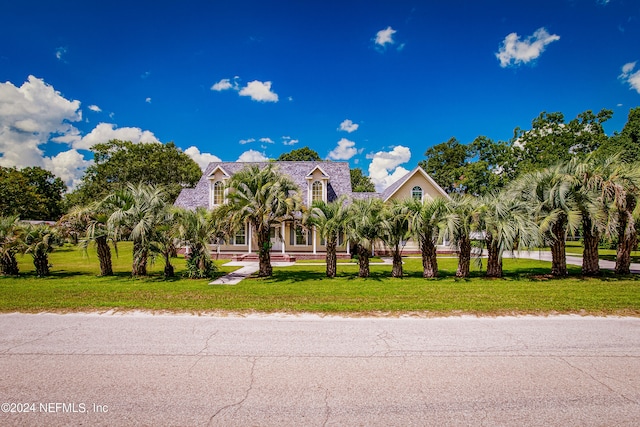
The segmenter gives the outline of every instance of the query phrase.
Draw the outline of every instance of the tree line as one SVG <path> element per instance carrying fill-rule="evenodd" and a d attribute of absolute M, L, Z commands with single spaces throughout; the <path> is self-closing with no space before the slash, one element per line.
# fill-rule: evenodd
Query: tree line
<path fill-rule="evenodd" d="M 480 196 L 454 193 L 450 199 L 405 200 L 383 203 L 379 198 L 349 199 L 342 197 L 331 202 L 315 201 L 309 208 L 303 205 L 299 190 L 290 178 L 279 172 L 276 163 L 265 166 L 249 165 L 231 177 L 227 185 L 228 202 L 211 211 L 202 208 L 191 211 L 170 205 L 167 188 L 141 183 L 113 192 L 99 201 L 73 208 L 53 227 L 42 225 L 22 227 L 15 216 L 0 218 L 0 269 L 4 275 L 18 274 L 15 255 L 21 252 L 33 255 L 37 275 L 49 275 L 47 257 L 62 236 L 77 237 L 84 248 L 93 243 L 96 247 L 102 275 L 112 275 L 111 246 L 124 239 L 133 242 L 132 276 L 144 276 L 150 256 L 160 256 L 165 264 L 164 272 L 167 277 L 175 275 L 170 258 L 175 255 L 177 245 L 188 247 L 187 276 L 195 278 L 211 277 L 216 268 L 211 260 L 210 243 L 230 238 L 248 224 L 256 238 L 259 260 L 259 277 L 272 276 L 270 229 L 288 220 L 306 228 L 315 227 L 326 246 L 326 276 L 336 276 L 338 239 L 341 234 L 354 246 L 358 257 L 360 277 L 369 277 L 369 260 L 376 242 L 383 242 L 393 258 L 392 277 L 403 277 L 402 251 L 407 239 L 413 237 L 421 249 L 424 278 L 438 277 L 436 245 L 445 237 L 458 252 L 457 277 L 469 277 L 473 241 L 487 252 L 487 277 L 501 277 L 503 251 L 550 246 L 552 257 L 551 275 L 567 276 L 565 241 L 569 235 L 581 233 L 584 247 L 582 275 L 593 276 L 600 274 L 598 248 L 602 238 L 614 242 L 617 248 L 615 273 L 630 274 L 631 250 L 638 248 L 636 224 L 640 219 L 640 164 L 622 162 L 620 153 L 603 159 L 592 154 L 583 160 L 578 158 L 523 175 L 500 190 Z"/>

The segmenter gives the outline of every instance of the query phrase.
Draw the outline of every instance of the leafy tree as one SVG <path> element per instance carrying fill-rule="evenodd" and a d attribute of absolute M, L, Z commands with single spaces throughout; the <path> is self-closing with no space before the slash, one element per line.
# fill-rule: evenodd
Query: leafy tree
<path fill-rule="evenodd" d="M 39 167 L 29 167 L 21 169 L 0 167 L 0 216 L 16 215 L 23 219 L 42 220 L 57 220 L 63 212 L 62 197 L 67 188 L 63 181 L 50 172 Z"/>
<path fill-rule="evenodd" d="M 393 201 L 389 204 L 384 206 L 381 215 L 380 232 L 379 237 L 390 249 L 392 253 L 392 278 L 403 278 L 402 254 L 403 244 L 409 236 L 409 212 L 407 206 L 401 202 L 397 201 Z"/>
<path fill-rule="evenodd" d="M 58 244 L 58 237 L 54 228 L 47 225 L 31 225 L 26 228 L 24 237 L 25 253 L 29 254 L 33 257 L 33 261 L 36 271 L 37 277 L 44 277 L 50 275 L 50 268 L 48 254 L 53 251 Z"/>
<path fill-rule="evenodd" d="M 489 138 L 480 135 L 469 145 L 462 144 L 454 137 L 445 142 L 434 146 L 425 151 L 426 160 L 420 161 L 419 165 L 448 193 L 463 193 L 477 195 L 482 195 L 502 187 L 514 176 L 513 160 L 510 147 L 504 142 L 495 142 Z"/>
<path fill-rule="evenodd" d="M 261 169 L 258 165 L 251 165 L 239 171 L 230 178 L 228 184 L 229 192 L 228 197 L 229 203 L 221 206 L 229 215 L 229 221 L 237 227 L 243 226 L 248 222 L 255 233 L 258 246 L 259 264 L 259 277 L 272 276 L 272 268 L 270 258 L 270 228 L 287 220 L 294 220 L 293 213 L 301 211 L 302 205 L 298 189 L 293 181 L 278 171 L 272 163 Z"/>
<path fill-rule="evenodd" d="M 427 159 L 419 162 L 419 166 L 423 168 L 448 194 L 459 192 L 460 178 L 463 174 L 463 170 L 465 166 L 468 155 L 468 147 L 460 143 L 455 137 L 451 137 L 448 141 L 436 145 L 428 149 L 425 153 Z"/>
<path fill-rule="evenodd" d="M 117 191 L 106 198 L 104 201 L 115 208 L 109 218 L 108 223 L 111 230 L 118 239 L 127 239 L 133 241 L 133 255 L 132 276 L 147 276 L 147 263 L 150 252 L 154 243 L 158 241 L 157 230 L 158 226 L 166 223 L 166 215 L 168 210 L 167 197 L 164 187 L 142 184 L 135 185 L 129 183 L 125 189 Z"/>
<path fill-rule="evenodd" d="M 292 150 L 291 152 L 281 154 L 277 159 L 277 161 L 320 161 L 322 160 L 318 153 L 306 146 L 301 148 Z"/>
<path fill-rule="evenodd" d="M 376 198 L 369 198 L 365 199 L 355 199 L 349 207 L 347 232 L 349 239 L 357 244 L 355 253 L 358 255 L 359 267 L 359 277 L 369 277 L 370 273 L 369 260 L 374 243 L 380 236 L 381 216 L 383 205 L 381 200 Z"/>
<path fill-rule="evenodd" d="M 346 198 L 343 196 L 338 199 L 331 202 L 318 201 L 314 201 L 306 219 L 307 224 L 316 227 L 321 237 L 325 241 L 326 261 L 326 277 L 335 277 L 337 272 L 337 248 L 339 235 L 344 233 L 347 219 L 348 209 L 346 202 Z"/>
<path fill-rule="evenodd" d="M 436 199 L 427 199 L 422 201 L 415 199 L 409 199 L 405 202 L 408 210 L 409 230 L 411 234 L 418 243 L 421 251 L 423 270 L 423 277 L 428 278 L 433 278 L 438 276 L 438 268 L 436 246 L 438 239 L 439 230 L 447 214 L 448 207 L 444 199 L 438 198 Z"/>
<path fill-rule="evenodd" d="M 166 144 L 156 143 L 145 143 L 135 144 L 129 141 L 111 140 L 111 141 L 94 145 L 91 150 L 94 154 L 94 164 L 86 170 L 82 184 L 68 198 L 68 204 L 74 204 L 85 205 L 92 201 L 102 199 L 113 191 L 125 189 L 129 183 L 135 184 L 142 183 L 149 185 L 166 187 L 167 201 L 173 202 L 183 188 L 196 186 L 202 174 L 198 164 L 171 142 Z"/>
<path fill-rule="evenodd" d="M 208 245 L 215 237 L 219 236 L 219 225 L 227 218 L 215 218 L 204 208 L 198 208 L 195 210 L 186 210 L 180 209 L 175 212 L 177 236 L 181 239 L 188 249 L 188 253 L 184 254 L 187 260 L 187 269 L 186 276 L 193 279 L 206 278 L 212 278 L 216 272 L 217 269 L 211 258 Z"/>
<path fill-rule="evenodd" d="M 5 275 L 19 275 L 19 270 L 16 255 L 21 249 L 24 229 L 20 226 L 17 216 L 9 216 L 7 217 L 0 217 L 0 274 Z"/>
<path fill-rule="evenodd" d="M 595 115 L 589 110 L 579 114 L 576 118 L 569 123 L 565 123 L 564 115 L 560 112 L 549 113 L 543 112 L 532 121 L 532 126 L 531 130 L 515 129 L 512 144 L 516 167 L 522 173 L 532 172 L 561 162 L 566 162 L 575 157 L 583 158 L 606 142 L 607 137 L 604 132 L 602 124 L 612 117 L 612 111 L 604 109 Z"/>
<path fill-rule="evenodd" d="M 376 192 L 375 187 L 370 177 L 366 176 L 360 168 L 351 168 L 350 171 L 350 176 L 352 191 L 355 192 Z"/>
<path fill-rule="evenodd" d="M 620 152 L 620 160 L 627 163 L 631 163 L 640 161 L 640 106 L 630 110 L 627 121 L 621 133 L 615 135 L 601 145 L 598 154 L 602 157 L 609 157 Z"/>

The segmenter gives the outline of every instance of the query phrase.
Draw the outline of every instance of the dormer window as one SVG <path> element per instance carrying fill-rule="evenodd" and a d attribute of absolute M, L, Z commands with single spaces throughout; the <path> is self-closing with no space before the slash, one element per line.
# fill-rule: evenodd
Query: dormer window
<path fill-rule="evenodd" d="M 224 200 L 224 183 L 221 181 L 217 181 L 213 184 L 212 193 L 212 203 L 214 206 L 223 204 Z"/>
<path fill-rule="evenodd" d="M 317 201 L 322 201 L 324 200 L 323 193 L 323 183 L 319 181 L 314 181 L 312 185 L 312 196 L 311 200 L 312 202 Z"/>
<path fill-rule="evenodd" d="M 422 201 L 423 197 L 423 191 L 421 187 L 420 186 L 416 186 L 412 188 L 412 198 L 417 200 Z"/>

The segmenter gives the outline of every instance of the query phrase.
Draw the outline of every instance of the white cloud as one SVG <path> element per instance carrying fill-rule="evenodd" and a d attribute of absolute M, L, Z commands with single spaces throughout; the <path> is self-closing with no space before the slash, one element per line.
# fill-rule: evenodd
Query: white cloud
<path fill-rule="evenodd" d="M 622 68 L 622 73 L 618 78 L 629 84 L 631 89 L 635 89 L 640 94 L 640 70 L 634 72 L 635 68 L 637 62 L 632 62 L 625 64 Z"/>
<path fill-rule="evenodd" d="M 208 153 L 201 153 L 196 146 L 191 146 L 184 151 L 184 153 L 191 157 L 200 167 L 204 171 L 210 162 L 220 162 L 221 160 L 220 158 L 212 154 Z"/>
<path fill-rule="evenodd" d="M 389 25 L 386 29 L 378 31 L 376 35 L 375 42 L 378 46 L 384 47 L 388 44 L 394 44 L 393 36 L 397 31 L 392 29 Z"/>
<path fill-rule="evenodd" d="M 80 182 L 86 168 L 94 162 L 84 159 L 84 156 L 74 149 L 58 153 L 55 157 L 44 157 L 44 168 L 50 171 L 55 175 L 63 180 L 70 190 L 74 189 Z"/>
<path fill-rule="evenodd" d="M 240 90 L 239 95 L 242 96 L 249 96 L 252 100 L 260 102 L 278 102 L 278 95 L 271 91 L 272 82 L 269 81 L 265 82 L 255 80 L 248 83 L 245 87 Z"/>
<path fill-rule="evenodd" d="M 235 87 L 237 87 L 232 84 L 230 79 L 223 79 L 218 82 L 213 85 L 212 84 L 211 90 L 218 91 L 222 91 L 231 89 Z"/>
<path fill-rule="evenodd" d="M 409 147 L 400 146 L 396 146 L 389 152 L 380 151 L 372 155 L 367 155 L 367 158 L 372 159 L 369 168 L 369 176 L 376 187 L 376 191 L 380 192 L 399 179 L 406 174 L 408 170 L 398 165 L 408 162 L 412 156 Z"/>
<path fill-rule="evenodd" d="M 255 150 L 249 150 L 241 154 L 237 161 L 238 162 L 261 162 L 270 160 L 263 154 Z"/>
<path fill-rule="evenodd" d="M 339 128 L 337 129 L 341 131 L 347 131 L 345 132 L 351 133 L 355 131 L 359 128 L 359 124 L 353 123 L 351 120 L 347 119 L 341 123 Z"/>
<path fill-rule="evenodd" d="M 89 149 L 94 145 L 98 143 L 104 143 L 110 140 L 115 139 L 126 141 L 130 141 L 134 143 L 156 143 L 160 142 L 151 131 L 145 130 L 135 127 L 128 127 L 116 128 L 116 124 L 104 123 L 100 123 L 87 135 L 72 142 L 73 148 L 80 149 Z"/>
<path fill-rule="evenodd" d="M 250 138 L 248 139 L 243 139 L 239 140 L 239 144 L 244 145 L 250 143 L 255 142 L 255 140 L 254 138 Z"/>
<path fill-rule="evenodd" d="M 57 49 L 56 47 L 55 55 L 58 60 L 63 60 L 63 56 L 67 53 L 68 49 L 65 47 L 58 47 Z"/>
<path fill-rule="evenodd" d="M 528 37 L 523 41 L 520 40 L 520 36 L 516 33 L 512 33 L 506 36 L 502 43 L 496 56 L 500 62 L 500 66 L 504 68 L 508 66 L 515 65 L 525 64 L 539 57 L 545 49 L 547 45 L 560 39 L 561 36 L 549 34 L 546 29 L 543 27 L 535 31 L 533 35 Z"/>
<path fill-rule="evenodd" d="M 343 137 L 337 144 L 336 148 L 335 148 L 328 154 L 328 158 L 334 160 L 348 160 L 352 157 L 356 155 L 358 151 L 355 147 L 355 142 L 349 140 Z"/>
<path fill-rule="evenodd" d="M 145 99 L 146 104 L 147 103 L 151 103 L 152 102 L 152 98 L 148 97 Z"/>
<path fill-rule="evenodd" d="M 101 112 L 102 110 L 96 105 L 91 105 L 87 107 L 90 110 L 96 112 Z"/>
<path fill-rule="evenodd" d="M 259 141 L 263 143 L 273 144 L 275 142 L 270 138 L 266 137 L 264 138 L 260 138 Z"/>
<path fill-rule="evenodd" d="M 300 142 L 299 141 L 298 139 L 293 139 L 289 136 L 284 136 L 282 137 L 283 143 L 283 145 L 288 146 L 292 146 Z"/>
<path fill-rule="evenodd" d="M 69 101 L 42 80 L 30 75 L 27 81 L 19 87 L 14 86 L 11 82 L 0 83 L 0 165 L 12 167 L 44 166 L 42 146 L 53 138 L 58 142 L 65 142 L 64 138 L 70 135 L 76 135 L 80 132 L 70 123 L 82 121 L 82 113 L 80 109 L 80 101 L 75 100 Z"/>

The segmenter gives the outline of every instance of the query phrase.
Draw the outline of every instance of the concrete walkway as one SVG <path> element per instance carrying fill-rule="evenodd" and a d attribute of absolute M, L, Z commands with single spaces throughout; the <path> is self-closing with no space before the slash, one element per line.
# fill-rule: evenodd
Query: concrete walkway
<path fill-rule="evenodd" d="M 552 255 L 550 251 L 516 251 L 514 252 L 504 252 L 503 257 L 506 258 L 523 258 L 547 261 L 552 262 Z M 566 254 L 566 260 L 567 264 L 572 265 L 582 266 L 582 256 L 570 255 Z M 599 265 L 601 269 L 610 270 L 615 270 L 615 262 L 601 259 L 599 261 Z M 640 274 L 640 263 L 632 263 L 630 266 L 631 273 L 636 274 Z"/>
<path fill-rule="evenodd" d="M 214 281 L 209 283 L 209 285 L 235 285 L 244 279 L 259 271 L 259 262 L 233 261 L 223 265 L 228 266 L 241 266 L 241 268 L 237 270 L 219 278 Z M 272 265 L 274 267 L 291 266 L 295 264 L 294 262 L 273 262 Z"/>

